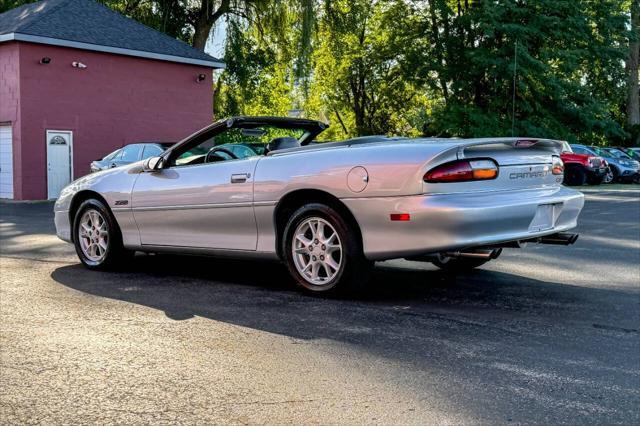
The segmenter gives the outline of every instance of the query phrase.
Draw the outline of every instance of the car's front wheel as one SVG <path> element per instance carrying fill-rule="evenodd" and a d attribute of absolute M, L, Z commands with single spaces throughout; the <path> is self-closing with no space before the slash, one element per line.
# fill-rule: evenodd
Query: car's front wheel
<path fill-rule="evenodd" d="M 581 186 L 585 184 L 586 180 L 586 174 L 581 166 L 571 165 L 567 165 L 565 171 L 564 179 L 564 183 L 569 186 Z"/>
<path fill-rule="evenodd" d="M 611 169 L 608 169 L 603 179 L 603 183 L 607 184 L 612 183 L 612 182 L 614 178 Z"/>
<path fill-rule="evenodd" d="M 311 293 L 320 294 L 342 294 L 353 291 L 363 285 L 367 279 L 373 263 L 365 259 L 361 245 L 353 230 L 349 231 L 349 225 L 336 210 L 326 205 L 313 203 L 303 206 L 293 213 L 284 231 L 282 251 L 289 271 L 300 287 Z"/>
<path fill-rule="evenodd" d="M 590 185 L 599 185 L 603 183 L 605 177 L 604 175 L 602 176 L 589 176 L 587 179 L 587 183 Z"/>
<path fill-rule="evenodd" d="M 107 269 L 117 265 L 119 261 L 129 253 L 124 249 L 119 228 L 111 213 L 101 201 L 94 199 L 88 199 L 80 205 L 74 218 L 73 231 L 73 239 L 77 255 L 83 264 L 90 269 Z"/>

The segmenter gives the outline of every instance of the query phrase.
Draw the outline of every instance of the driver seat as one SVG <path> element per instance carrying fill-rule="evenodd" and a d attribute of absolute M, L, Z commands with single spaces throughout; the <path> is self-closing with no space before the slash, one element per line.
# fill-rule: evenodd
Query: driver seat
<path fill-rule="evenodd" d="M 301 146 L 299 140 L 293 137 L 278 137 L 273 139 L 267 144 L 266 149 L 266 153 L 269 153 L 278 150 L 294 148 L 297 148 Z"/>

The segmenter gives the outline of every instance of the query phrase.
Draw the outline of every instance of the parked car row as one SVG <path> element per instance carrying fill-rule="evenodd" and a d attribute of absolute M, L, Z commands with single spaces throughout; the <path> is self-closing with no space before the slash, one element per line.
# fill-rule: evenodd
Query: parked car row
<path fill-rule="evenodd" d="M 97 159 L 90 164 L 90 172 L 95 172 L 129 164 L 155 156 L 158 156 L 175 143 L 171 142 L 141 142 L 124 146 L 110 153 L 101 159 Z"/>
<path fill-rule="evenodd" d="M 570 145 L 565 142 L 561 156 L 565 166 L 564 183 L 571 186 L 580 186 L 585 184 L 596 185 L 603 183 L 640 183 L 640 148 L 631 148 L 609 147 L 605 148 L 575 144 Z"/>

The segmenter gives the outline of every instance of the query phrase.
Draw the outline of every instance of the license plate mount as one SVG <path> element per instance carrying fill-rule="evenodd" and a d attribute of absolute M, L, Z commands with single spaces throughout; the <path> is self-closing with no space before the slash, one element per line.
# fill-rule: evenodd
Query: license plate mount
<path fill-rule="evenodd" d="M 529 226 L 529 231 L 534 232 L 542 231 L 551 229 L 555 226 L 555 222 L 560 212 L 562 204 L 560 203 L 556 203 L 552 204 L 543 204 L 538 206 L 535 214 Z"/>

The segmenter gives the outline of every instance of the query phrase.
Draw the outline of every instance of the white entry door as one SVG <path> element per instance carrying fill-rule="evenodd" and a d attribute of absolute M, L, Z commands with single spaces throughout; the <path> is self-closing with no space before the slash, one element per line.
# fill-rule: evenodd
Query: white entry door
<path fill-rule="evenodd" d="M 66 185 L 72 181 L 72 146 L 73 140 L 71 131 L 61 131 L 47 130 L 46 134 L 47 150 L 47 175 L 48 199 L 58 198 L 60 192 Z"/>
<path fill-rule="evenodd" d="M 4 198 L 13 199 L 13 164 L 12 141 L 12 129 L 11 125 L 0 125 L 0 198 Z"/>

